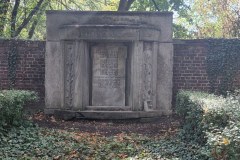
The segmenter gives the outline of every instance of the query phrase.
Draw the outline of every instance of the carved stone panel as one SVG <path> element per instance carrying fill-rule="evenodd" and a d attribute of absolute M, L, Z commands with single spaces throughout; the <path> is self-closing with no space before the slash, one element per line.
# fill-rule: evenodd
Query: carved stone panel
<path fill-rule="evenodd" d="M 154 76 L 156 75 L 154 71 L 155 64 L 156 54 L 154 48 L 154 44 L 150 42 L 144 42 L 143 49 L 144 54 L 143 69 L 143 94 L 144 108 L 145 110 L 152 109 L 155 104 L 155 98 L 154 100 L 155 90 L 156 87 L 155 87 L 154 83 L 157 83 L 153 80 L 157 77 Z"/>
<path fill-rule="evenodd" d="M 127 52 L 127 47 L 123 45 L 119 44 L 100 44 L 91 48 L 92 56 L 92 106 L 125 106 L 125 72 Z"/>
<path fill-rule="evenodd" d="M 74 68 L 75 50 L 75 46 L 74 42 L 65 42 L 64 47 L 64 82 L 64 100 L 65 104 L 64 105 L 66 109 L 69 109 L 73 107 L 73 102 L 74 94 L 73 96 L 74 86 Z"/>

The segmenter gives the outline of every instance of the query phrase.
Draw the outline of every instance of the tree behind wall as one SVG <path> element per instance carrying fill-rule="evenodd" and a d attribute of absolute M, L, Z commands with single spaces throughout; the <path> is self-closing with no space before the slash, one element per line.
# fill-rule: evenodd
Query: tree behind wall
<path fill-rule="evenodd" d="M 99 11 L 103 10 L 134 11 L 177 11 L 183 10 L 184 6 L 183 0 L 127 0 L 71 0 L 0 0 L 0 37 L 15 38 L 41 39 L 46 38 L 45 31 L 46 26 L 45 21 L 46 21 L 45 10 L 95 10 Z M 179 27 L 181 30 L 178 29 L 178 35 L 183 36 L 187 30 L 183 26 Z"/>
<path fill-rule="evenodd" d="M 4 31 L 6 19 L 6 16 L 8 11 L 10 0 L 1 0 L 0 3 L 0 36 L 3 36 L 4 35 Z"/>
<path fill-rule="evenodd" d="M 46 36 L 46 26 L 45 22 L 46 20 L 45 11 L 48 10 L 117 10 L 117 5 L 119 0 L 97 0 L 99 1 L 93 0 L 0 0 L 0 37 L 10 38 L 39 39 L 44 39 Z"/>
<path fill-rule="evenodd" d="M 239 38 L 240 36 L 240 0 L 207 0 L 209 1 L 203 0 L 195 0 L 191 5 L 191 9 L 189 13 L 190 16 L 191 14 L 192 23 L 192 27 L 195 33 L 194 36 L 197 38 L 204 38 L 208 37 L 215 38 Z"/>
<path fill-rule="evenodd" d="M 31 0 L 33 1 L 27 0 L 14 0 L 12 1 L 8 0 L 4 0 L 0 2 L 0 13 L 1 17 L 0 22 L 0 27 L 1 31 L 0 32 L 0 36 L 10 37 L 11 38 L 15 38 L 19 36 L 23 31 L 26 32 L 30 32 L 27 30 L 24 31 L 24 29 L 31 28 L 31 26 L 34 26 L 33 19 L 42 9 L 43 11 L 45 6 L 46 8 L 46 4 L 47 0 Z"/>

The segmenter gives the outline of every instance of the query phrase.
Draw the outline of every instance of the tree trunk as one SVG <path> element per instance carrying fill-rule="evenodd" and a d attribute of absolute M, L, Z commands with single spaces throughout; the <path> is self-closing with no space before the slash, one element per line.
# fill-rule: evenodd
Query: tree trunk
<path fill-rule="evenodd" d="M 15 2 L 13 10 L 11 16 L 11 37 L 14 37 L 15 32 L 16 28 L 16 19 L 17 15 L 20 2 L 20 0 L 15 0 Z"/>
<path fill-rule="evenodd" d="M 155 0 L 152 0 L 153 3 L 157 11 L 161 11 L 160 10 Z"/>
<path fill-rule="evenodd" d="M 118 11 L 128 11 L 130 8 L 132 4 L 135 0 L 120 0 L 118 8 Z"/>
<path fill-rule="evenodd" d="M 42 6 L 37 13 L 36 17 L 33 21 L 32 24 L 28 33 L 28 39 L 32 39 L 33 36 L 37 25 L 39 20 L 39 19 L 44 12 L 48 4 L 49 3 L 43 3 Z"/>
<path fill-rule="evenodd" d="M 33 22 L 31 27 L 28 33 L 28 39 L 31 39 L 33 36 L 35 29 L 37 25 L 38 21 L 36 18 Z"/>

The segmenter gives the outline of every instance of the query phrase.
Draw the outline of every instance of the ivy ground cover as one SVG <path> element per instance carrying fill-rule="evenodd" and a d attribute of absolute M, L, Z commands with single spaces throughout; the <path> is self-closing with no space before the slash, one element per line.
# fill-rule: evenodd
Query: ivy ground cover
<path fill-rule="evenodd" d="M 151 130 L 156 123 L 150 122 L 103 122 L 89 121 L 71 122 L 75 125 L 68 125 L 69 121 L 67 122 L 53 118 L 55 117 L 46 117 L 41 113 L 34 116 L 30 117 L 31 121 L 39 124 L 41 126 L 32 125 L 33 123 L 26 124 L 19 127 L 14 127 L 7 131 L 0 134 L 0 159 L 75 159 L 87 159 L 91 160 L 94 159 L 98 160 L 115 159 L 155 159 L 162 156 L 153 152 L 151 146 L 157 145 L 159 140 L 175 135 L 177 128 L 176 122 L 172 122 L 172 125 L 166 126 L 161 125 L 162 131 L 154 132 L 142 132 L 143 134 L 136 133 L 137 131 L 144 130 Z M 76 124 L 84 126 L 82 123 L 86 126 L 90 125 L 104 129 L 111 126 L 115 126 L 117 130 L 113 133 L 103 132 L 107 130 L 88 130 L 92 132 L 88 132 L 82 131 Z M 39 122 L 47 121 L 52 127 L 42 124 Z M 58 126 L 57 123 L 66 123 L 66 126 Z M 139 130 L 133 130 L 133 126 L 137 128 Z M 160 122 L 163 120 L 158 120 L 156 121 Z M 138 127 L 142 124 L 142 128 Z M 126 132 L 121 132 L 122 130 Z"/>
<path fill-rule="evenodd" d="M 88 121 L 84 120 L 72 121 L 65 121 L 56 119 L 53 117 L 47 117 L 41 112 L 28 117 L 28 121 L 21 121 L 21 124 L 17 123 L 2 123 L 0 135 L 0 159 L 60 159 L 87 159 L 91 160 L 120 159 L 158 159 L 163 160 L 167 159 L 178 160 L 225 160 L 238 160 L 240 157 L 240 138 L 240 106 L 239 91 L 224 98 L 224 97 L 204 93 L 183 91 L 178 94 L 177 101 L 176 111 L 181 117 L 181 126 L 179 123 L 180 119 L 176 117 L 163 117 L 152 122 L 130 121 Z M 22 104 L 12 98 L 8 99 L 8 94 L 2 93 L 2 108 L 6 107 L 9 108 L 6 102 L 15 102 L 12 104 Z M 29 95 L 24 92 L 15 92 L 19 95 Z"/>

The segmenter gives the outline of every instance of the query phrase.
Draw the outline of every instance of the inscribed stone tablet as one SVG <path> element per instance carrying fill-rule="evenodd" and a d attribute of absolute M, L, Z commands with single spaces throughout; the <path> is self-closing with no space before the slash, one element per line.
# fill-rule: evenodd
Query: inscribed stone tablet
<path fill-rule="evenodd" d="M 95 106 L 125 106 L 125 69 L 127 53 L 127 47 L 119 44 L 101 44 L 103 45 L 98 45 L 91 48 L 92 54 L 92 61 L 93 59 L 92 68 L 92 105 Z"/>

